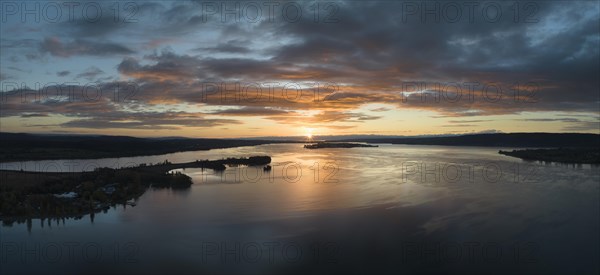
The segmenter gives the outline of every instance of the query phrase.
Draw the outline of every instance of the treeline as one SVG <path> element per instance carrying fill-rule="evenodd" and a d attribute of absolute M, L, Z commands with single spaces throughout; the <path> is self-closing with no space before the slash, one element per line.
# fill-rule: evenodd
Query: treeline
<path fill-rule="evenodd" d="M 318 142 L 316 143 L 303 145 L 305 149 L 311 149 L 332 148 L 346 148 L 365 147 L 378 147 L 377 145 L 373 145 L 357 143 L 353 143 L 333 142 Z"/>
<path fill-rule="evenodd" d="M 575 163 L 600 164 L 600 148 L 556 148 L 554 149 L 530 149 L 520 150 L 504 151 L 500 150 L 499 154 L 516 157 L 526 160 L 530 160 L 550 162 Z"/>
<path fill-rule="evenodd" d="M 0 132 L 0 162 L 7 162 L 33 160 L 66 159 L 84 159 L 141 156 L 146 155 L 155 155 L 186 151 L 204 150 L 245 146 L 250 146 L 273 143 L 280 143 L 284 141 L 260 140 L 207 139 L 175 138 L 139 138 L 123 136 L 89 136 L 67 135 L 49 135 L 14 133 L 8 133 Z"/>
<path fill-rule="evenodd" d="M 101 168 L 92 172 L 74 173 L 63 173 L 49 177 L 43 174 L 30 176 L 28 172 L 2 171 L 2 184 L 0 184 L 0 218 L 5 223 L 10 223 L 16 221 L 23 221 L 28 218 L 73 217 L 101 211 L 117 204 L 124 204 L 128 201 L 139 197 L 149 186 L 158 187 L 185 188 L 192 184 L 191 180 L 188 176 L 178 173 L 171 174 L 154 172 L 132 168 L 119 169 Z M 35 181 L 25 184 L 19 184 L 20 181 Z"/>
<path fill-rule="evenodd" d="M 254 156 L 247 158 L 230 158 L 218 160 L 207 160 L 176 164 L 171 163 L 167 160 L 161 163 L 116 169 L 108 168 L 99 168 L 91 172 L 69 173 L 53 173 L 10 171 L 0 171 L 0 219 L 3 223 L 22 222 L 32 218 L 49 218 L 76 217 L 105 210 L 112 206 L 125 203 L 142 195 L 147 188 L 169 188 L 176 189 L 189 188 L 192 183 L 191 178 L 184 174 L 171 171 L 180 168 L 206 168 L 220 171 L 226 169 L 226 165 L 264 165 L 271 162 L 271 158 L 267 156 Z"/>
<path fill-rule="evenodd" d="M 403 138 L 375 138 L 353 139 L 343 140 L 346 141 L 377 143 L 403 144 L 422 145 L 471 146 L 511 147 L 600 147 L 600 135 L 596 134 L 562 133 L 496 133 L 494 134 L 477 134 L 457 136 L 413 138 L 409 137 Z"/>

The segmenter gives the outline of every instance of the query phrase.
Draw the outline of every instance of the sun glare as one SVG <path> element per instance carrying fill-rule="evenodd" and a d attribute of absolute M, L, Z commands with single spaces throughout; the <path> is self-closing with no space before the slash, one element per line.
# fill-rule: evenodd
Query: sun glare
<path fill-rule="evenodd" d="M 313 136 L 313 129 L 311 128 L 305 128 L 305 135 L 308 140 L 312 140 Z"/>

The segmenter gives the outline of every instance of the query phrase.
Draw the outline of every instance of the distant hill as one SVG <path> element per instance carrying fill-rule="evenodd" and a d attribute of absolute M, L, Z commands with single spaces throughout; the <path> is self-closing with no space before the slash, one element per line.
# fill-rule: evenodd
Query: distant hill
<path fill-rule="evenodd" d="M 227 148 L 243 146 L 249 146 L 272 143 L 277 143 L 282 141 L 262 140 L 207 139 L 178 138 L 174 137 L 168 138 L 140 138 L 124 136 L 78 135 L 57 135 L 14 133 L 0 133 L 0 162 L 58 159 L 79 159 L 102 158 L 154 155 L 185 151 L 205 150 L 221 148 Z"/>
<path fill-rule="evenodd" d="M 102 158 L 154 155 L 178 152 L 249 146 L 274 143 L 301 142 L 303 140 L 269 139 L 213 139 L 172 137 L 164 138 L 140 138 L 124 136 L 82 135 L 58 135 L 11 133 L 0 133 L 0 162 L 35 160 L 62 159 L 79 159 Z M 410 137 L 364 136 L 349 138 L 328 136 L 327 140 L 354 142 L 427 145 L 470 146 L 523 147 L 600 147 L 600 135 L 596 134 L 561 133 L 496 133 L 492 134 L 475 134 L 458 136 Z"/>
<path fill-rule="evenodd" d="M 398 144 L 429 145 L 466 146 L 510 147 L 600 147 L 600 135 L 596 134 L 564 133 L 495 133 L 493 134 L 476 134 L 456 136 L 438 137 L 423 137 L 401 138 L 370 138 L 348 139 L 342 141 L 355 142 L 383 143 Z"/>

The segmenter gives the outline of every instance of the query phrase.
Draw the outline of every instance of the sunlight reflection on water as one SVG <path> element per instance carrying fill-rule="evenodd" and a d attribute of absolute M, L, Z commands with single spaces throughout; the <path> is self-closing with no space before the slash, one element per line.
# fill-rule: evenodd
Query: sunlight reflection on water
<path fill-rule="evenodd" d="M 115 242 L 140 244 L 141 255 L 136 270 L 153 272 L 157 261 L 165 260 L 203 270 L 197 265 L 199 247 L 206 241 L 294 241 L 302 244 L 317 240 L 331 241 L 343 245 L 345 254 L 340 260 L 352 265 L 362 254 L 370 255 L 370 245 L 362 246 L 360 240 L 376 241 L 379 247 L 394 257 L 394 245 L 407 240 L 491 241 L 506 244 L 519 239 L 542 245 L 538 269 L 541 265 L 553 272 L 565 271 L 565 259 L 588 266 L 598 254 L 598 247 L 589 244 L 598 243 L 600 177 L 595 167 L 532 163 L 497 154 L 498 148 L 384 145 L 376 148 L 328 149 L 306 150 L 299 144 L 275 144 L 205 151 L 176 153 L 158 156 L 81 161 L 80 168 L 92 162 L 98 165 L 114 163 L 153 163 L 168 160 L 174 163 L 205 159 L 259 155 L 269 155 L 273 158 L 272 171 L 265 171 L 260 167 L 230 167 L 222 174 L 206 169 L 182 169 L 195 183 L 187 190 L 149 190 L 141 197 L 135 207 L 118 207 L 96 215 L 92 224 L 88 215 L 81 220 L 68 220 L 63 224 L 41 227 L 42 221 L 34 220 L 30 234 L 23 224 L 1 228 L 2 240 L 26 243 L 84 241 L 103 243 Z M 573 248 L 566 256 L 561 247 L 566 242 Z M 25 266 L 32 271 L 43 270 L 47 265 Z M 9 262 L 8 268 L 24 268 L 23 264 Z M 25 167 L 35 167 L 37 163 L 27 162 Z M 67 270 L 80 271 L 76 264 Z M 253 266 L 248 272 L 263 269 Z M 388 259 L 378 254 L 377 260 Z M 224 267 L 216 263 L 215 268 Z"/>

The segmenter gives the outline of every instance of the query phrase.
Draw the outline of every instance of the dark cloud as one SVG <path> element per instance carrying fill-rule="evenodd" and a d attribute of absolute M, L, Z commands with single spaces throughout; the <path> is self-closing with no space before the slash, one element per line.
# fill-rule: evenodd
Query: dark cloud
<path fill-rule="evenodd" d="M 54 56 L 66 58 L 66 57 L 82 55 L 100 56 L 123 55 L 135 53 L 134 51 L 122 45 L 108 42 L 93 42 L 91 41 L 78 39 L 71 42 L 63 43 L 58 37 L 47 37 L 40 44 L 40 51 L 43 53 L 48 53 Z"/>
<path fill-rule="evenodd" d="M 168 51 L 164 51 L 160 54 L 155 54 L 145 57 L 155 62 L 155 64 L 147 65 L 140 64 L 138 60 L 133 58 L 125 58 L 117 67 L 119 72 L 125 75 L 145 80 L 164 81 L 168 80 L 185 82 L 186 81 L 191 81 L 203 76 L 200 66 L 199 60 L 193 57 L 185 55 L 180 56 Z"/>
<path fill-rule="evenodd" d="M 566 131 L 578 131 L 576 132 L 583 131 L 591 131 L 595 133 L 600 134 L 600 121 L 592 122 L 594 121 L 585 121 L 577 123 L 568 125 L 562 128 Z"/>
<path fill-rule="evenodd" d="M 95 22 L 80 20 L 56 24 L 65 36 L 32 39 L 2 38 L 1 47 L 15 56 L 25 56 L 29 61 L 41 59 L 39 53 L 61 58 L 83 56 L 118 59 L 115 65 L 118 74 L 131 80 L 137 88 L 134 99 L 125 103 L 107 99 L 94 102 L 48 102 L 30 104 L 8 100 L 4 106 L 2 116 L 36 114 L 64 114 L 75 119 L 68 126 L 145 128 L 149 125 L 171 128 L 194 123 L 182 114 L 170 117 L 172 124 L 158 117 L 146 124 L 134 116 L 153 115 L 139 110 L 151 109 L 157 105 L 188 104 L 199 107 L 215 106 L 210 113 L 200 116 L 257 116 L 287 124 L 320 123 L 326 127 L 351 128 L 360 123 L 381 118 L 360 113 L 359 108 L 371 103 L 384 103 L 393 107 L 372 108 L 373 112 L 409 109 L 433 111 L 436 117 L 451 118 L 449 127 L 466 127 L 491 121 L 477 116 L 512 114 L 527 112 L 587 112 L 597 114 L 600 88 L 600 19 L 597 2 L 579 1 L 568 5 L 556 1 L 534 2 L 538 7 L 534 23 L 515 22 L 509 2 L 498 2 L 503 8 L 503 16 L 496 22 L 486 22 L 479 8 L 472 23 L 465 14 L 457 23 L 433 22 L 432 15 L 425 22 L 420 14 L 407 16 L 402 12 L 405 2 L 381 1 L 332 1 L 339 9 L 336 15 L 337 22 L 323 23 L 306 14 L 294 24 L 278 18 L 273 22 L 220 22 L 218 15 L 207 23 L 202 20 L 199 1 L 156 2 L 139 3 L 139 24 L 123 24 L 121 18 L 104 17 Z M 114 76 L 104 67 L 92 67 L 80 72 L 60 71 L 56 76 L 67 76 L 100 82 L 99 86 L 115 88 Z M 235 83 L 274 83 L 259 100 L 249 100 L 247 92 Z M 569 129 L 592 129 L 593 122 L 569 118 L 519 119 L 523 122 L 555 121 L 568 124 Z M 480 83 L 469 96 L 465 87 L 458 93 L 442 89 L 447 83 Z M 496 84 L 502 87 L 502 97 L 492 101 L 486 94 L 486 84 Z M 226 96 L 207 87 L 206 83 L 227 83 Z M 304 87 L 300 97 L 289 98 L 289 83 Z M 215 118 L 195 125 L 218 125 L 237 121 Z M 426 85 L 422 90 L 407 92 L 405 84 L 416 82 Z M 310 83 L 331 83 L 336 88 L 312 88 Z M 128 119 L 106 117 L 106 112 L 116 112 Z M 146 52 L 169 44 L 173 46 L 154 53 Z M 426 1 L 423 5 L 443 5 L 447 2 Z M 134 109 L 134 115 L 118 113 L 124 109 Z M 302 7 L 308 9 L 311 3 L 301 2 Z M 0 80 L 8 79 L 3 71 Z M 83 87 L 72 87 L 79 92 Z M 302 111 L 313 111 L 310 116 Z"/>
<path fill-rule="evenodd" d="M 240 54 L 249 53 L 252 51 L 247 47 L 250 41 L 235 40 L 231 40 L 224 43 L 220 43 L 213 47 L 200 47 L 193 50 L 201 52 L 204 51 L 212 53 L 236 53 Z"/>
<path fill-rule="evenodd" d="M 381 107 L 379 108 L 372 109 L 369 111 L 376 112 L 386 112 L 392 110 L 389 108 Z"/>
<path fill-rule="evenodd" d="M 267 119 L 273 120 L 282 123 L 296 125 L 300 126 L 304 126 L 308 124 L 321 124 L 321 126 L 326 127 L 332 126 L 331 122 L 332 123 L 361 123 L 368 120 L 375 120 L 382 117 L 376 116 L 371 116 L 360 113 L 347 112 L 335 111 L 322 111 L 318 113 L 310 116 L 298 114 L 284 115 L 276 115 L 267 117 Z M 344 126 L 350 126 L 349 124 Z"/>
<path fill-rule="evenodd" d="M 93 81 L 94 80 L 100 75 L 104 74 L 104 71 L 94 66 L 90 67 L 83 72 L 79 74 L 74 78 L 76 79 L 83 78 L 89 81 Z"/>
<path fill-rule="evenodd" d="M 122 74 L 142 80 L 184 82 L 238 79 L 249 81 L 305 80 L 347 83 L 352 90 L 341 91 L 330 97 L 336 103 L 401 102 L 398 95 L 390 94 L 391 90 L 399 88 L 405 81 L 454 82 L 459 79 L 464 82 L 501 83 L 505 88 L 505 96 L 501 102 L 494 104 L 487 102 L 443 102 L 439 104 L 421 104 L 413 94 L 403 107 L 424 108 L 455 116 L 469 116 L 485 114 L 517 113 L 526 110 L 534 111 L 555 110 L 592 110 L 597 106 L 589 98 L 600 85 L 591 75 L 598 72 L 597 64 L 592 61 L 598 59 L 598 18 L 586 16 L 586 3 L 567 8 L 553 3 L 539 3 L 540 10 L 536 15 L 539 21 L 536 25 L 515 23 L 511 17 L 505 16 L 498 22 L 485 24 L 483 17 L 476 15 L 479 22 L 472 23 L 464 18 L 456 23 L 421 22 L 416 15 L 404 21 L 401 15 L 402 4 L 388 2 L 375 4 L 350 1 L 339 3 L 339 23 L 320 24 L 305 16 L 295 23 L 277 22 L 262 22 L 254 28 L 254 32 L 264 32 L 292 40 L 265 52 L 257 52 L 240 45 L 256 44 L 255 40 L 235 34 L 236 38 L 212 47 L 201 47 L 196 50 L 218 53 L 252 53 L 273 56 L 269 58 L 221 58 L 202 55 L 193 56 L 167 51 L 146 57 L 154 63 L 147 64 L 138 59 L 126 58 L 117 67 Z M 178 26 L 198 15 L 198 7 L 188 3 L 173 3 L 160 16 L 168 26 Z M 508 99 L 509 87 L 516 82 L 533 83 L 541 88 L 535 93 L 541 101 L 529 105 L 512 102 Z M 582 18 L 579 22 L 570 22 L 563 24 L 570 27 L 570 31 L 543 32 L 548 27 L 553 27 L 552 18 L 565 14 Z M 542 47 L 535 43 L 552 42 L 553 47 Z M 233 25 L 221 24 L 222 33 Z M 504 9 L 508 11 L 508 4 L 502 3 Z M 476 92 L 483 92 L 481 86 Z"/>
<path fill-rule="evenodd" d="M 530 118 L 526 119 L 517 119 L 520 121 L 525 121 L 544 122 L 581 122 L 581 120 L 576 118 Z"/>
<path fill-rule="evenodd" d="M 46 117 L 50 116 L 46 113 L 25 113 L 21 114 L 21 117 L 24 118 L 41 117 Z"/>
<path fill-rule="evenodd" d="M 477 123 L 484 122 L 488 122 L 491 120 L 449 120 L 448 123 Z"/>
<path fill-rule="evenodd" d="M 244 108 L 228 109 L 220 110 L 209 113 L 212 114 L 221 115 L 240 116 L 264 116 L 279 115 L 291 113 L 291 112 L 283 110 L 270 108 L 258 107 L 242 107 Z"/>
<path fill-rule="evenodd" d="M 440 127 L 471 127 L 476 126 L 478 125 L 470 124 L 452 124 L 450 125 L 443 125 Z"/>
<path fill-rule="evenodd" d="M 1 38 L 0 41 L 0 48 L 5 49 L 18 49 L 23 48 L 32 47 L 36 46 L 39 42 L 34 39 L 28 38 L 27 39 Z"/>
<path fill-rule="evenodd" d="M 12 77 L 4 73 L 0 72 L 0 81 L 2 81 L 7 80 L 12 78 Z"/>
<path fill-rule="evenodd" d="M 521 119 L 517 119 L 518 121 L 535 122 L 559 122 L 563 123 L 563 130 L 568 131 L 594 131 L 600 134 L 600 115 L 595 117 L 586 117 L 586 120 L 581 119 L 574 117 L 552 118 L 535 118 Z M 594 120 L 596 121 L 589 121 Z"/>
<path fill-rule="evenodd" d="M 62 23 L 58 26 L 60 31 L 70 30 L 73 37 L 90 37 L 105 36 L 109 34 L 112 34 L 131 25 L 130 23 L 124 23 L 124 18 L 116 16 L 114 13 L 110 14 L 103 13 L 99 18 L 93 18 L 93 20 L 89 18 L 80 18 L 76 20 L 70 20 Z"/>
<path fill-rule="evenodd" d="M 234 124 L 240 124 L 239 121 L 230 119 L 204 118 L 203 114 L 180 112 L 147 112 L 139 113 L 117 112 L 112 114 L 103 116 L 97 116 L 93 118 L 85 119 L 77 119 L 61 124 L 60 127 L 79 128 L 95 128 L 99 129 L 108 128 L 147 129 L 166 129 L 173 130 L 182 127 L 210 127 Z"/>

